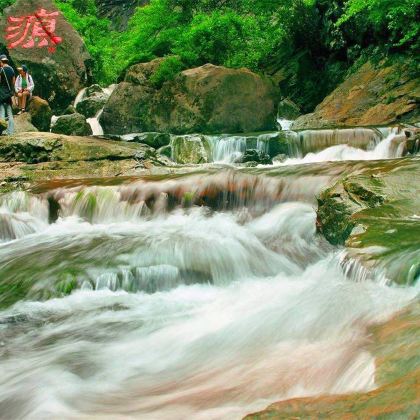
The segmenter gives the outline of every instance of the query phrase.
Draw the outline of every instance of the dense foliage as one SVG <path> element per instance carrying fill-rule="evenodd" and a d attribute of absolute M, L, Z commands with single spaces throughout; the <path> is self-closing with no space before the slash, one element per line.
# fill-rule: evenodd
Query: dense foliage
<path fill-rule="evenodd" d="M 331 90 L 339 83 L 351 66 L 365 57 L 382 56 L 396 51 L 414 55 L 419 49 L 419 22 L 420 0 L 197 0 L 151 0 L 149 5 L 138 8 L 125 32 L 119 33 L 110 29 L 110 22 L 99 18 L 95 0 L 55 0 L 58 6 L 67 18 L 82 35 L 94 60 L 94 76 L 100 83 L 115 82 L 130 64 L 164 56 L 168 57 L 154 77 L 155 84 L 159 86 L 184 68 L 210 63 L 232 67 L 245 67 L 273 75 L 286 95 L 292 96 L 305 111 L 309 111 Z M 0 0 L 0 5 L 8 5 L 13 0 Z"/>

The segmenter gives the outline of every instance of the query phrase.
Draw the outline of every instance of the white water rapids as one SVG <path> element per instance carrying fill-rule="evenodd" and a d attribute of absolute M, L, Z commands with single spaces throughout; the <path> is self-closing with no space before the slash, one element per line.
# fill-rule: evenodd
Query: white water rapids
<path fill-rule="evenodd" d="M 388 317 L 409 303 L 418 294 L 416 289 L 387 286 L 373 278 L 347 277 L 342 266 L 341 251 L 331 247 L 316 233 L 314 205 L 310 202 L 289 200 L 285 192 L 277 203 L 270 202 L 264 210 L 247 203 L 224 211 L 202 207 L 168 209 L 161 203 L 169 197 L 163 190 L 184 188 L 181 179 L 161 183 L 162 188 L 151 212 L 149 201 L 142 195 L 148 185 L 117 187 L 86 187 L 57 190 L 53 195 L 60 206 L 58 218 L 51 223 L 47 197 L 14 192 L 0 200 L 0 284 L 14 285 L 12 292 L 21 294 L 14 304 L 0 311 L 0 417 L 10 419 L 70 418 L 215 419 L 238 419 L 273 402 L 291 397 L 370 390 L 375 386 L 375 360 L 366 347 L 367 327 Z M 70 296 L 57 295 L 57 285 L 64 281 L 75 286 Z M 270 179 L 270 184 L 255 184 L 257 192 L 273 193 L 276 179 Z M 217 178 L 208 183 L 223 182 Z"/>

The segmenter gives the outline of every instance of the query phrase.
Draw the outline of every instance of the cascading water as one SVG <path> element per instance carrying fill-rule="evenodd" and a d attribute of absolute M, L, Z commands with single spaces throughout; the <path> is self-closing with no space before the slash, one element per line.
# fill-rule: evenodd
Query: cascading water
<path fill-rule="evenodd" d="M 247 150 L 254 150 L 269 155 L 275 162 L 289 165 L 302 163 L 353 160 L 369 160 L 395 158 L 403 156 L 407 138 L 396 128 L 377 129 L 371 128 L 352 128 L 350 129 L 333 129 L 275 132 L 266 133 L 255 135 L 250 134 L 241 136 L 235 135 L 207 136 L 203 135 L 197 136 L 185 136 L 186 140 L 193 140 L 202 146 L 203 152 L 205 148 L 204 143 L 208 143 L 210 151 L 209 162 L 233 164 L 238 161 Z M 123 140 L 131 138 L 135 135 L 121 137 Z M 186 141 L 186 147 L 191 147 Z"/>
<path fill-rule="evenodd" d="M 372 390 L 375 386 L 375 359 L 366 349 L 367 327 L 390 316 L 417 296 L 417 288 L 395 288 L 365 271 L 361 277 L 356 270 L 347 270 L 340 249 L 333 248 L 316 232 L 314 198 L 337 175 L 319 170 L 309 177 L 304 166 L 291 176 L 284 168 L 282 177 L 268 172 L 255 175 L 235 171 L 194 174 L 170 179 L 128 180 L 116 186 L 78 185 L 32 193 L 10 193 L 0 198 L 0 222 L 0 299 L 0 413 L 6 418 L 54 418 L 235 419 L 275 401 L 292 397 Z"/>
<path fill-rule="evenodd" d="M 391 132 L 387 137 L 382 140 L 374 139 L 370 140 L 367 144 L 367 150 L 347 144 L 340 144 L 328 147 L 316 153 L 309 153 L 305 154 L 301 157 L 287 159 L 283 164 L 287 165 L 296 164 L 321 162 L 353 160 L 365 160 L 388 159 L 401 157 L 403 154 L 403 149 L 400 145 L 404 146 L 405 136 L 399 134 L 395 132 Z M 363 138 L 361 140 L 363 143 Z"/>
<path fill-rule="evenodd" d="M 247 147 L 247 141 L 246 137 L 237 136 L 229 137 L 221 137 L 213 136 L 209 137 L 209 141 L 212 147 L 212 158 L 214 162 L 232 163 L 238 158 L 246 151 Z"/>
<path fill-rule="evenodd" d="M 99 110 L 95 116 L 91 118 L 87 118 L 87 122 L 91 127 L 93 136 L 103 136 L 104 132 L 102 127 L 99 121 L 101 116 L 103 112 L 103 108 Z M 102 89 L 103 93 L 105 94 L 107 98 L 109 98 L 115 89 L 117 85 L 116 84 L 112 84 L 112 85 Z M 76 108 L 77 102 L 77 101 L 82 99 L 85 92 L 82 91 L 82 95 L 77 97 L 74 105 Z"/>
<path fill-rule="evenodd" d="M 103 108 L 97 112 L 95 116 L 91 118 L 87 118 L 86 121 L 90 126 L 92 130 L 92 136 L 103 136 L 104 132 L 102 127 L 99 121 L 102 113 L 103 112 Z M 76 109 L 77 105 L 86 97 L 87 89 L 89 88 L 82 88 L 77 95 L 73 103 L 73 107 Z M 110 97 L 112 93 L 115 89 L 117 85 L 114 84 L 102 89 L 103 94 L 108 98 Z M 51 120 L 51 129 L 55 124 L 59 116 L 53 116 Z"/>

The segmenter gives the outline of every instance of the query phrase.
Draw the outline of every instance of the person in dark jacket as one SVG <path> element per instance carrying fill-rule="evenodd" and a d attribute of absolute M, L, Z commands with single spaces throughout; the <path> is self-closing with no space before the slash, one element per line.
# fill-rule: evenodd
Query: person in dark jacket
<path fill-rule="evenodd" d="M 12 104 L 12 99 L 14 91 L 15 81 L 15 74 L 13 69 L 8 63 L 8 59 L 6 55 L 0 55 L 0 96 L 1 100 L 0 107 L 0 119 L 4 119 L 7 115 L 8 122 L 8 126 L 6 132 L 7 136 L 13 134 L 14 130 L 14 124 Z M 8 95 L 9 91 L 11 96 Z"/>

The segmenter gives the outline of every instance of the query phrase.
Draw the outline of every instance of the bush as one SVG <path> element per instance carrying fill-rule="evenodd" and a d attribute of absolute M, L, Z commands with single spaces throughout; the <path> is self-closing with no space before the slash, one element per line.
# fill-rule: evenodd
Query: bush
<path fill-rule="evenodd" d="M 420 0 L 372 0 L 368 1 L 362 0 L 349 0 L 346 4 L 345 12 L 340 19 L 337 24 L 339 26 L 351 20 L 365 19 L 375 32 L 376 41 L 380 44 L 384 44 L 387 48 L 402 47 L 412 47 L 418 49 L 419 45 L 420 25 L 419 19 L 420 13 Z"/>
<path fill-rule="evenodd" d="M 181 71 L 185 69 L 185 65 L 182 62 L 179 57 L 175 56 L 170 56 L 165 59 L 160 65 L 156 72 L 152 75 L 151 80 L 154 86 L 158 88 L 162 87 L 163 83 L 167 81 L 173 80 Z"/>

